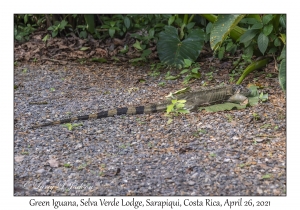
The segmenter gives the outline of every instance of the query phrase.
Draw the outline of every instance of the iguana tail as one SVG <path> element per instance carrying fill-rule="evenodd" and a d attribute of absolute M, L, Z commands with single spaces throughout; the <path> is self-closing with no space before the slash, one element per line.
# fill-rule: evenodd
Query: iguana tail
<path fill-rule="evenodd" d="M 87 115 L 78 116 L 71 118 L 64 119 L 56 121 L 54 121 L 42 124 L 33 125 L 31 128 L 35 128 L 61 124 L 68 123 L 78 120 L 82 120 L 97 119 L 114 116 L 117 115 L 124 115 L 122 114 L 130 115 L 141 114 L 154 113 L 164 111 L 166 110 L 167 104 L 155 104 L 151 105 L 134 107 L 127 107 L 112 109 L 107 111 L 103 111 L 98 113 Z"/>

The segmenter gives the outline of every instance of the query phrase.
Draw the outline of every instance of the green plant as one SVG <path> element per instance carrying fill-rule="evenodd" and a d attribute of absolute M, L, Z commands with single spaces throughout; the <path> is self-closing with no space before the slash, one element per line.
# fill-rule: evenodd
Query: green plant
<path fill-rule="evenodd" d="M 241 168 L 245 167 L 245 164 L 240 164 L 239 167 Z"/>
<path fill-rule="evenodd" d="M 70 26 L 68 25 L 68 21 L 64 20 L 60 21 L 57 21 L 53 24 L 55 25 L 50 26 L 47 30 L 52 31 L 52 37 L 55 37 L 64 30 L 65 30 L 66 26 Z"/>
<path fill-rule="evenodd" d="M 21 42 L 28 41 L 29 39 L 29 35 L 37 29 L 30 24 L 25 24 L 27 25 L 15 25 L 14 28 L 14 39 Z"/>
<path fill-rule="evenodd" d="M 87 168 L 85 167 L 89 164 L 82 164 L 77 167 L 78 170 L 83 170 L 81 169 Z"/>
<path fill-rule="evenodd" d="M 179 75 L 174 76 L 170 74 L 170 71 L 168 71 L 165 76 L 165 79 L 168 80 L 175 80 L 179 78 L 181 76 Z"/>
<path fill-rule="evenodd" d="M 256 121 L 260 119 L 260 115 L 256 113 L 253 113 L 252 115 L 254 119 L 255 121 L 256 119 Z"/>
<path fill-rule="evenodd" d="M 152 72 L 148 75 L 153 76 L 159 76 L 160 74 L 160 70 L 164 68 L 166 68 L 166 64 L 165 66 L 164 64 L 159 62 L 159 63 L 150 64 L 150 69 Z"/>
<path fill-rule="evenodd" d="M 268 128 L 272 125 L 270 124 L 264 124 L 264 125 L 260 127 L 262 128 Z"/>
<path fill-rule="evenodd" d="M 50 91 L 53 92 L 55 91 L 55 88 L 50 88 Z"/>
<path fill-rule="evenodd" d="M 125 148 L 130 147 L 130 144 L 128 142 L 127 144 L 123 144 L 119 145 L 119 148 L 123 149 L 127 149 Z"/>
<path fill-rule="evenodd" d="M 232 115 L 228 114 L 225 115 L 230 123 L 231 121 L 232 123 L 233 119 Z"/>
<path fill-rule="evenodd" d="M 63 124 L 62 126 L 67 128 L 69 131 L 70 129 L 70 131 L 79 126 L 80 126 L 84 125 L 81 123 L 77 124 L 65 123 L 67 124 Z"/>
<path fill-rule="evenodd" d="M 213 72 L 209 72 L 205 74 L 205 75 L 209 81 L 213 80 Z"/>
<path fill-rule="evenodd" d="M 254 55 L 258 56 L 262 55 L 264 56 L 250 64 L 245 70 L 237 82 L 240 85 L 244 78 L 250 73 L 255 70 L 263 67 L 270 61 L 270 57 L 264 55 L 266 54 L 273 55 L 281 51 L 281 55 L 285 55 L 277 60 L 281 59 L 282 69 L 279 67 L 279 81 L 283 89 L 285 90 L 285 77 L 286 73 L 285 54 L 285 15 L 278 14 L 274 15 L 269 14 L 265 15 L 258 15 L 252 14 L 250 15 L 221 15 L 217 16 L 213 15 L 201 15 L 212 23 L 210 31 L 210 40 L 211 48 L 216 52 L 220 47 L 222 48 L 222 43 L 225 43 L 228 36 L 230 36 L 234 41 L 238 41 L 244 45 L 243 53 L 245 57 L 250 58 Z M 219 52 L 221 58 L 226 48 L 225 47 Z M 231 48 L 230 43 L 228 48 Z"/>
<path fill-rule="evenodd" d="M 268 94 L 264 94 L 262 91 L 259 96 L 259 100 L 262 102 L 266 102 L 268 99 Z"/>
<path fill-rule="evenodd" d="M 176 116 L 179 114 L 184 114 L 189 113 L 189 110 L 185 109 L 185 106 L 186 100 L 180 100 L 174 99 L 172 100 L 171 101 L 171 105 L 170 103 L 167 107 L 166 113 L 167 111 L 167 115 L 170 115 L 171 113 Z"/>
<path fill-rule="evenodd" d="M 262 179 L 268 179 L 272 178 L 272 175 L 268 174 L 264 175 L 263 174 Z"/>
<path fill-rule="evenodd" d="M 181 40 L 181 34 L 179 37 L 177 28 L 171 26 L 165 26 L 165 30 L 159 33 L 159 39 L 157 45 L 157 50 L 159 58 L 162 63 L 180 68 L 184 67 L 184 59 L 188 59 L 194 62 L 199 55 L 204 43 L 205 37 L 205 32 L 201 29 L 196 29 L 190 30 L 190 32 L 186 35 L 184 40 Z"/>
<path fill-rule="evenodd" d="M 210 153 L 210 157 L 216 157 L 216 154 L 214 153 Z"/>
<path fill-rule="evenodd" d="M 203 129 L 199 129 L 198 132 L 204 134 L 208 133 L 207 132 L 207 130 Z"/>
<path fill-rule="evenodd" d="M 182 74 L 186 74 L 185 78 L 184 79 L 183 83 L 186 84 L 193 78 L 198 79 L 202 76 L 201 75 L 198 71 L 199 71 L 200 67 L 196 66 L 198 67 L 192 68 L 193 61 L 192 63 L 192 61 L 188 59 L 184 59 L 184 69 L 179 73 Z"/>
<path fill-rule="evenodd" d="M 160 82 L 158 85 L 163 87 L 163 85 L 164 87 L 166 83 L 164 82 Z"/>
<path fill-rule="evenodd" d="M 147 148 L 151 148 L 150 149 L 154 147 L 152 146 L 154 146 L 152 142 L 148 142 L 147 146 L 149 147 Z"/>
<path fill-rule="evenodd" d="M 67 163 L 66 164 L 65 162 L 64 167 L 69 168 L 71 167 L 71 164 Z"/>

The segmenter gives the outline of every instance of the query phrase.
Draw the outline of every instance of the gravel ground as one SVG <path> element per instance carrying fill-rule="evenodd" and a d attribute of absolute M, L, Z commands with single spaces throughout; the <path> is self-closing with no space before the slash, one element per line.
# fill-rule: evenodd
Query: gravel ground
<path fill-rule="evenodd" d="M 62 66 L 48 65 L 38 66 L 23 64 L 15 68 L 15 84 L 19 85 L 14 94 L 14 159 L 14 175 L 15 195 L 109 195 L 113 196 L 136 195 L 225 195 L 229 196 L 262 195 L 286 195 L 286 138 L 285 99 L 278 87 L 269 97 L 269 101 L 247 109 L 213 113 L 196 112 L 176 117 L 171 124 L 167 124 L 168 118 L 161 113 L 127 116 L 118 116 L 101 119 L 75 122 L 84 124 L 70 131 L 61 125 L 50 126 L 33 130 L 28 128 L 33 124 L 75 116 L 88 114 L 126 105 L 140 105 L 161 101 L 166 94 L 183 87 L 179 81 L 167 81 L 164 87 L 157 85 L 164 80 L 163 75 L 156 77 L 148 76 L 146 67 L 115 66 L 109 64 L 89 65 L 70 65 Z M 139 82 L 142 78 L 147 82 Z"/>

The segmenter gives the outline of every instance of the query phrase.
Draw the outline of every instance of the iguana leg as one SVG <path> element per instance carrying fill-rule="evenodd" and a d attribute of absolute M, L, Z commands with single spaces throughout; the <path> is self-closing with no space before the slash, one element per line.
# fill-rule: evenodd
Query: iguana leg
<path fill-rule="evenodd" d="M 249 101 L 247 97 L 239 93 L 232 95 L 228 100 L 228 102 L 235 103 L 239 104 L 244 105 L 248 104 Z"/>

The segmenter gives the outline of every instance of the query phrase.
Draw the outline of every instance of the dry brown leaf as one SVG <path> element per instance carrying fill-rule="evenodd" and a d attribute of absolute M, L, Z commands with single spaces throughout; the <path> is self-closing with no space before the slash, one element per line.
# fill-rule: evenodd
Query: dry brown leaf
<path fill-rule="evenodd" d="M 51 167 L 58 167 L 59 166 L 59 162 L 55 159 L 52 159 L 48 160 L 48 161 Z"/>
<path fill-rule="evenodd" d="M 24 156 L 15 156 L 15 161 L 18 162 L 22 162 L 24 160 Z"/>

